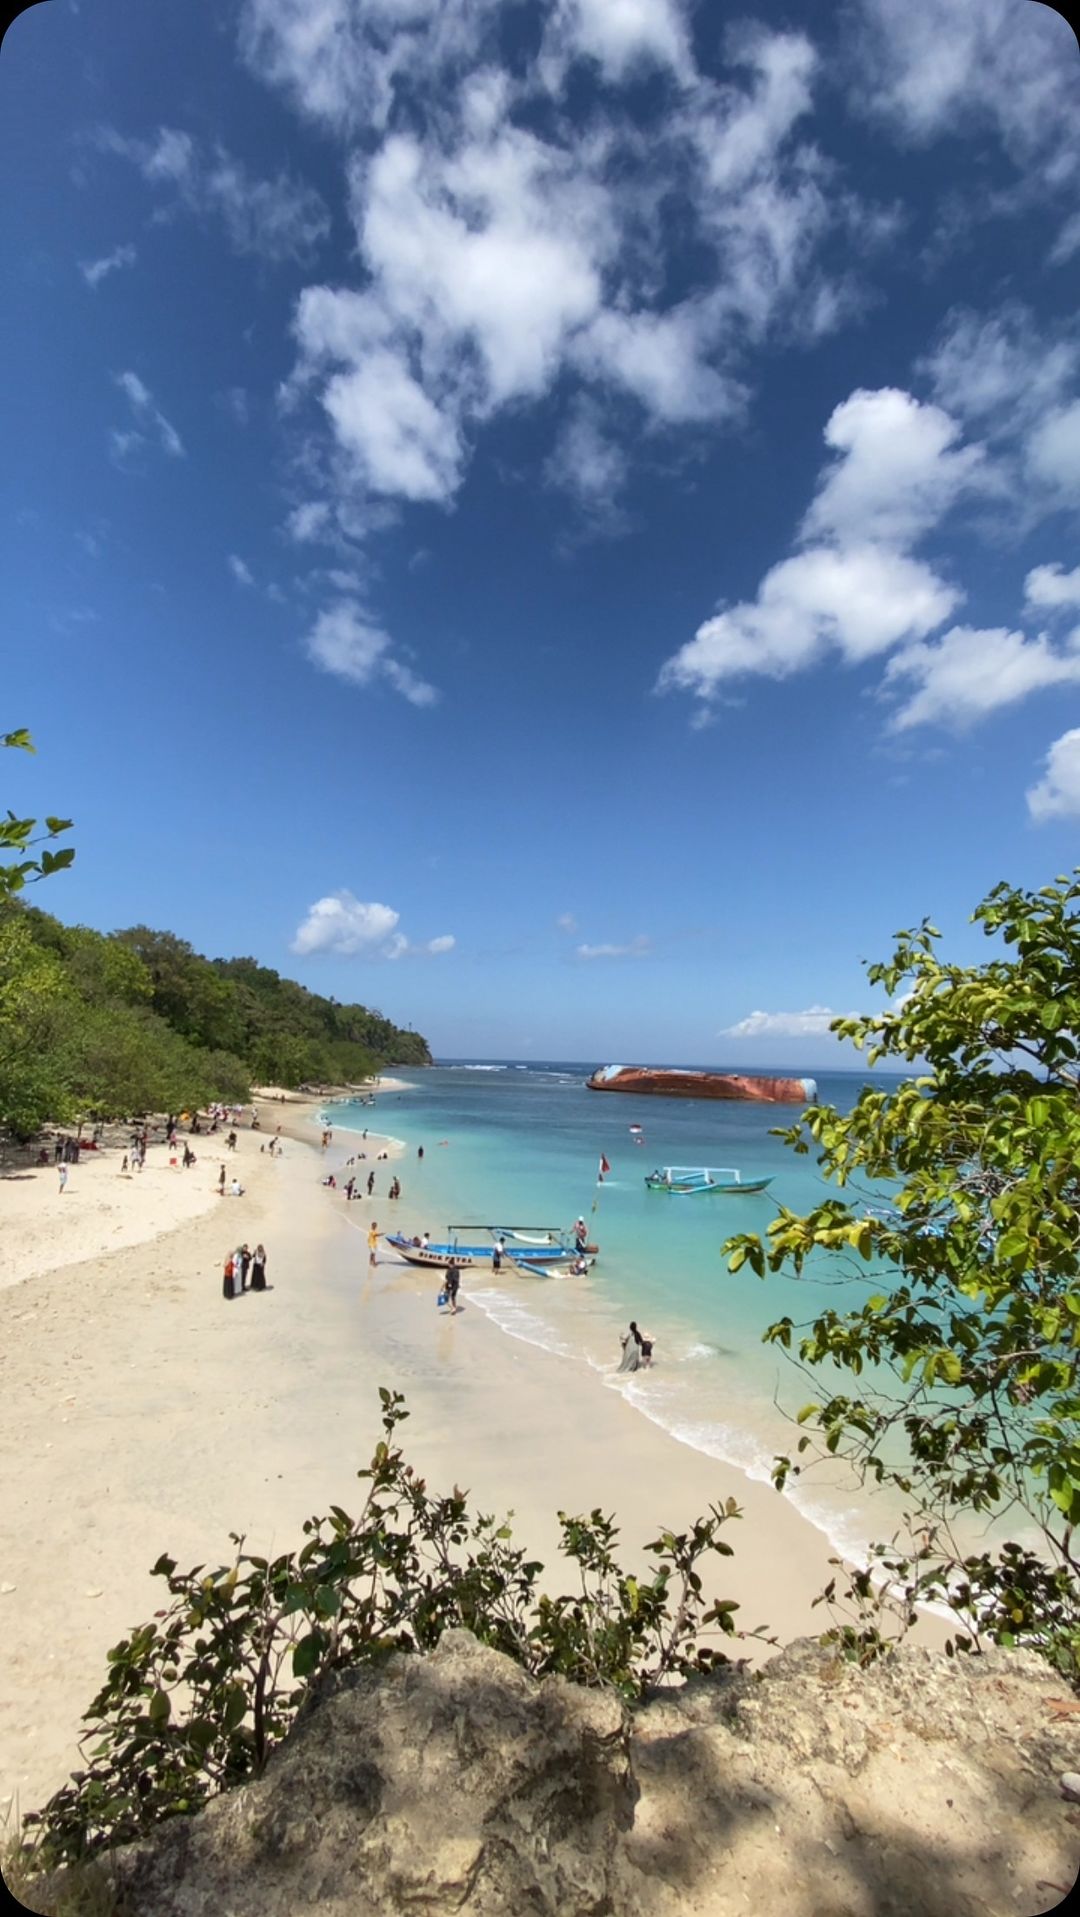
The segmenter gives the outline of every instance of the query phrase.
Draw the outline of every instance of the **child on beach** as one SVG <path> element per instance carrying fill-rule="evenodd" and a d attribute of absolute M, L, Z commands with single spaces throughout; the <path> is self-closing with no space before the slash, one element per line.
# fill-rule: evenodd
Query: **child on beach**
<path fill-rule="evenodd" d="M 367 1234 L 369 1253 L 369 1268 L 374 1268 L 377 1263 L 377 1251 L 379 1236 L 379 1230 L 377 1224 L 373 1219 Z"/>
<path fill-rule="evenodd" d="M 59 1188 L 59 1194 L 63 1195 L 67 1186 L 69 1174 L 68 1166 L 65 1162 L 61 1162 L 58 1166 Z"/>

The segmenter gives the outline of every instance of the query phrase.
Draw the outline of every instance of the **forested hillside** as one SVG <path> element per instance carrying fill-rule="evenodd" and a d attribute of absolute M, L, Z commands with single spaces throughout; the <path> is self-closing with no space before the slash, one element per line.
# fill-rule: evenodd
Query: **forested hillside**
<path fill-rule="evenodd" d="M 107 935 L 63 922 L 14 899 L 0 908 L 0 1122 L 26 1137 L 46 1121 L 180 1107 L 215 1097 L 244 1097 L 253 1083 L 355 1082 L 391 1063 L 430 1063 L 427 1041 L 362 1005 L 343 1005 L 315 994 L 249 958 L 208 960 L 175 935 L 141 926 Z"/>

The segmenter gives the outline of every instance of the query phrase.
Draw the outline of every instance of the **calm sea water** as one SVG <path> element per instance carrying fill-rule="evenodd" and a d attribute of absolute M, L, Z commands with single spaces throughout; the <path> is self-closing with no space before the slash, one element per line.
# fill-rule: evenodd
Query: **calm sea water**
<path fill-rule="evenodd" d="M 805 1324 L 823 1307 L 857 1304 L 881 1281 L 868 1266 L 852 1277 L 835 1258 L 821 1257 L 807 1280 L 729 1273 L 720 1249 L 726 1236 L 739 1230 L 765 1231 L 779 1204 L 804 1212 L 833 1190 L 819 1175 L 814 1156 L 798 1157 L 770 1131 L 795 1122 L 799 1108 L 591 1093 L 583 1084 L 592 1064 L 479 1062 L 445 1064 L 410 1075 L 408 1091 L 380 1095 L 377 1109 L 341 1102 L 331 1108 L 335 1130 L 385 1130 L 408 1141 L 409 1155 L 397 1164 L 410 1219 L 421 1218 L 437 1243 L 452 1225 L 570 1225 L 581 1212 L 601 1253 L 588 1277 L 528 1278 L 509 1271 L 465 1273 L 467 1294 L 504 1332 L 595 1370 L 597 1389 L 620 1388 L 638 1409 L 684 1443 L 768 1481 L 773 1455 L 795 1449 L 792 1415 L 815 1391 L 777 1350 L 761 1342 L 766 1325 L 785 1315 Z M 839 1465 L 792 1486 L 794 1499 L 845 1553 L 857 1554 L 870 1537 L 888 1536 L 897 1515 L 880 1492 L 862 1492 Z M 644 1174 L 665 1164 L 728 1166 L 773 1177 L 765 1194 L 677 1198 L 646 1191 Z M 657 1341 L 653 1371 L 616 1378 L 620 1336 L 631 1317 Z M 848 1110 L 868 1080 L 867 1072 L 816 1073 L 820 1101 Z M 633 1142 L 632 1124 L 643 1126 L 644 1145 Z M 601 1154 L 612 1169 L 598 1184 Z M 843 1389 L 845 1373 L 830 1376 Z"/>

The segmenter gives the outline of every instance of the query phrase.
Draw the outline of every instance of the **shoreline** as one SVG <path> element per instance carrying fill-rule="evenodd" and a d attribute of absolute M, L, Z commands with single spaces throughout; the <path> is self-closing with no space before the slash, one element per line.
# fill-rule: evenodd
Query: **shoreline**
<path fill-rule="evenodd" d="M 359 1500 L 355 1477 L 380 1437 L 378 1386 L 404 1391 L 409 1417 L 398 1437 L 408 1461 L 437 1489 L 469 1486 L 471 1509 L 512 1515 L 515 1540 L 545 1564 L 544 1589 L 574 1589 L 573 1569 L 557 1560 L 558 1511 L 611 1510 L 620 1528 L 619 1557 L 630 1571 L 647 1568 L 645 1546 L 660 1528 L 684 1529 L 711 1506 L 733 1496 L 745 1515 L 724 1529 L 736 1556 L 705 1568 L 708 1595 L 737 1599 L 741 1627 L 767 1626 L 781 1644 L 826 1624 L 811 1602 L 832 1574 L 827 1540 L 785 1497 L 673 1437 L 592 1372 L 507 1336 L 467 1295 L 457 1319 L 436 1311 L 431 1274 L 385 1257 L 370 1271 L 365 1234 L 377 1200 L 344 1205 L 321 1181 L 340 1159 L 341 1134 L 325 1155 L 319 1148 L 318 1100 L 260 1103 L 261 1131 L 241 1130 L 235 1161 L 247 1191 L 243 1201 L 219 1200 L 161 1236 L 39 1273 L 0 1297 L 0 1362 L 3 1372 L 0 1496 L 6 1520 L 0 1610 L 6 1629 L 8 1680 L 0 1707 L 0 1807 L 37 1808 L 77 1765 L 80 1716 L 102 1681 L 107 1648 L 159 1607 L 162 1587 L 147 1572 L 162 1550 L 186 1564 L 228 1562 L 231 1531 L 259 1554 L 300 1546 L 302 1520 L 336 1502 L 350 1510 Z M 222 1300 L 222 1253 L 241 1237 L 268 1245 L 270 1292 Z M 773 1649 L 755 1640 L 717 1640 L 727 1654 L 760 1662 Z M 279 1123 L 287 1145 L 280 1156 L 259 1151 Z M 410 1230 L 416 1201 L 394 1214 Z M 945 1635 L 928 1619 L 919 1640 Z"/>

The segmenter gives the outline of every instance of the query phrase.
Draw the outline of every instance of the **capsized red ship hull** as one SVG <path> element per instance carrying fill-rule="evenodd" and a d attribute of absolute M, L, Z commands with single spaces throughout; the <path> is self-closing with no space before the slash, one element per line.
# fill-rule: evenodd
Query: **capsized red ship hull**
<path fill-rule="evenodd" d="M 817 1090 L 815 1081 L 808 1077 L 789 1078 L 630 1066 L 607 1066 L 596 1069 L 586 1082 L 588 1089 L 710 1099 L 809 1104 L 816 1102 Z"/>

